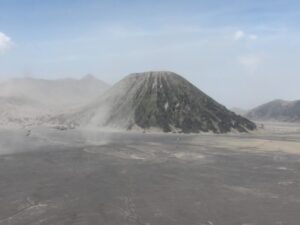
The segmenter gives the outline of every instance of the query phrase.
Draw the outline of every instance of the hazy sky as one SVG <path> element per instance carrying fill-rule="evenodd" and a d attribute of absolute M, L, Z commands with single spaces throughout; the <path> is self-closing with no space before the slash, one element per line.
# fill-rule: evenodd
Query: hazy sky
<path fill-rule="evenodd" d="M 250 108 L 264 102 L 279 98 L 290 100 L 300 99 L 300 1 L 282 0 L 196 0 L 192 1 L 186 0 L 127 0 L 111 1 L 91 0 L 0 0 L 0 79 L 25 76 L 45 78 L 81 77 L 89 72 L 109 83 L 114 83 L 129 73 L 151 70 L 170 70 L 181 74 L 205 92 L 228 107 Z"/>

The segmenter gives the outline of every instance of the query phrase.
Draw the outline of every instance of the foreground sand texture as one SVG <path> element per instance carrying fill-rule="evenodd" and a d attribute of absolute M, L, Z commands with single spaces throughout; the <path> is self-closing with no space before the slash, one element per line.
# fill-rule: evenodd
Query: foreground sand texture
<path fill-rule="evenodd" d="M 300 225 L 300 125 L 266 124 L 265 129 L 249 134 L 232 134 L 220 135 L 204 134 L 192 135 L 133 133 L 103 132 L 88 130 L 77 130 L 59 131 L 54 129 L 36 128 L 30 131 L 24 130 L 0 130 L 0 225 L 44 225 L 48 224 L 63 225 L 67 224 L 94 225 L 98 224 L 111 225 L 195 225 Z"/>

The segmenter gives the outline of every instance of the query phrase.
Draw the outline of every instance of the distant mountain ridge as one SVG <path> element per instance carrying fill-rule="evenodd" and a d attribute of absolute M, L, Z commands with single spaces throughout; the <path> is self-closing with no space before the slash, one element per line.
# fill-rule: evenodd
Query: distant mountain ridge
<path fill-rule="evenodd" d="M 223 133 L 235 130 L 241 132 L 245 132 L 255 129 L 256 125 L 252 122 L 230 111 L 205 94 L 189 82 L 179 75 L 172 72 L 164 71 L 150 72 L 130 74 L 116 84 L 100 99 L 78 111 L 72 114 L 66 115 L 62 115 L 56 118 L 56 122 L 60 122 L 80 126 L 116 127 L 129 130 L 136 129 L 149 130 L 154 129 L 166 132 L 198 132 L 202 131 L 207 132 Z"/>
<path fill-rule="evenodd" d="M 279 100 L 276 100 L 272 101 L 257 107 L 249 111 L 245 116 L 250 119 L 254 120 L 263 121 L 269 121 L 290 122 L 300 122 L 300 100 L 292 101 Z"/>
<path fill-rule="evenodd" d="M 247 114 L 248 110 L 242 109 L 243 108 L 234 107 L 230 109 L 232 111 L 238 115 L 245 116 L 243 115 Z"/>
<path fill-rule="evenodd" d="M 0 126 L 27 126 L 43 124 L 52 116 L 56 114 L 71 110 L 73 108 L 80 107 L 96 99 L 104 93 L 109 87 L 109 86 L 102 81 L 97 79 L 91 75 L 88 75 L 79 80 L 72 79 L 50 80 L 27 78 L 11 79 L 0 83 Z"/>
<path fill-rule="evenodd" d="M 69 79 L 49 80 L 43 79 L 25 78 L 21 78 L 9 80 L 5 82 L 0 83 L 0 96 L 13 97 L 25 97 L 43 103 L 49 107 L 53 106 L 54 108 L 61 107 L 65 107 L 81 105 L 98 97 L 110 87 L 102 81 L 97 79 L 91 75 L 87 75 L 80 80 L 74 79 Z"/>

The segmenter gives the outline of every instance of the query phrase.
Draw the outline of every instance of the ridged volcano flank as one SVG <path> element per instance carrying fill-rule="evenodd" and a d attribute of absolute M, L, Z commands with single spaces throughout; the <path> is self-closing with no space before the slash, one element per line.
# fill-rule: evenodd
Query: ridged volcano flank
<path fill-rule="evenodd" d="M 241 132 L 245 132 L 256 128 L 255 124 L 248 120 L 231 112 L 208 96 L 182 77 L 172 72 L 146 72 L 140 73 L 130 74 L 111 88 L 103 99 L 81 111 L 76 117 L 79 124 L 119 127 L 127 129 L 141 128 L 146 130 L 153 128 L 158 128 L 165 132 L 176 131 L 189 132 L 212 131 L 218 133 L 228 132 L 234 129 Z"/>

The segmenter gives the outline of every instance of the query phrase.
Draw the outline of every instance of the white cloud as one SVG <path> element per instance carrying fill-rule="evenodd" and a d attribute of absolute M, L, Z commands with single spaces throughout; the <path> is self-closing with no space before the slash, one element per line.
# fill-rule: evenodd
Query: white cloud
<path fill-rule="evenodd" d="M 253 34 L 251 34 L 250 36 L 249 34 L 249 39 L 252 40 L 257 40 L 258 38 L 258 36 Z"/>
<path fill-rule="evenodd" d="M 189 34 L 196 34 L 202 32 L 204 32 L 204 30 L 197 27 L 192 26 L 178 27 L 169 26 L 156 29 L 138 29 L 133 27 L 119 26 L 112 26 L 108 28 L 107 29 L 106 33 L 107 33 L 115 38 L 136 38 L 153 37 L 157 37 L 171 35 L 184 34 L 188 35 Z"/>
<path fill-rule="evenodd" d="M 239 40 L 243 39 L 245 36 L 245 32 L 241 30 L 239 30 L 235 32 L 234 36 L 234 40 L 238 41 Z"/>
<path fill-rule="evenodd" d="M 258 39 L 258 36 L 254 34 L 251 34 L 249 35 L 245 32 L 241 30 L 239 30 L 235 32 L 233 38 L 235 41 L 244 40 L 249 40 L 254 41 Z"/>
<path fill-rule="evenodd" d="M 262 57 L 259 55 L 246 55 L 248 56 L 244 56 L 238 57 L 238 63 L 243 66 L 247 68 L 256 68 L 262 61 Z"/>
<path fill-rule="evenodd" d="M 3 52 L 4 52 L 12 46 L 13 42 L 12 42 L 10 37 L 5 34 L 1 32 L 0 33 L 0 53 Z"/>

